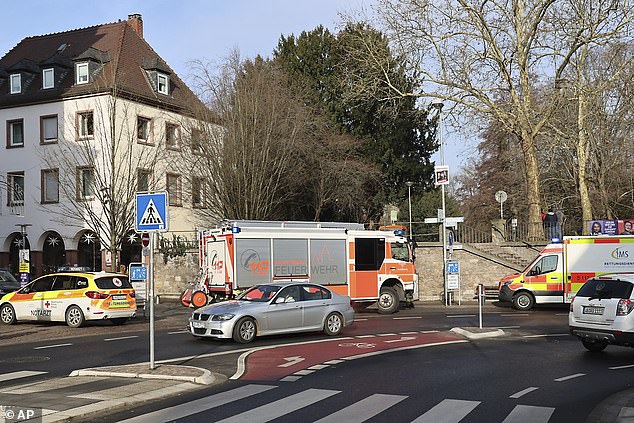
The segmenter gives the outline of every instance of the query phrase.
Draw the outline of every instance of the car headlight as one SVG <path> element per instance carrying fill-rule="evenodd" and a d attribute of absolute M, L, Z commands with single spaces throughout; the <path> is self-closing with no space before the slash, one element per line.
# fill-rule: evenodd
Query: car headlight
<path fill-rule="evenodd" d="M 230 320 L 236 315 L 232 314 L 226 313 L 225 314 L 215 315 L 213 315 L 212 320 L 213 321 L 225 321 Z"/>

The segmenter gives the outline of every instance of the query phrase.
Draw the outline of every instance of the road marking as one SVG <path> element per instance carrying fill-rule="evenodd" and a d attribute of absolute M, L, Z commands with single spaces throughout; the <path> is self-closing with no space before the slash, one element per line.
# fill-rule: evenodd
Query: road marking
<path fill-rule="evenodd" d="M 609 367 L 610 370 L 618 370 L 623 369 L 630 368 L 634 367 L 634 364 L 629 365 L 619 366 L 613 367 Z"/>
<path fill-rule="evenodd" d="M 338 423 L 342 422 L 351 423 L 362 423 L 407 398 L 406 396 L 381 394 L 374 394 L 347 407 L 342 409 L 319 420 L 315 423 Z"/>
<path fill-rule="evenodd" d="M 285 382 L 293 382 L 298 380 L 301 379 L 301 376 L 296 376 L 290 375 L 285 377 L 281 379 L 280 380 L 280 381 Z"/>
<path fill-rule="evenodd" d="M 525 395 L 538 389 L 540 389 L 536 387 L 529 387 L 510 396 L 508 397 L 516 399 L 521 397 Z"/>
<path fill-rule="evenodd" d="M 534 338 L 549 337 L 553 337 L 570 336 L 570 334 L 568 333 L 558 333 L 554 334 L 543 334 L 529 335 L 525 335 L 522 337 L 527 338 Z"/>
<path fill-rule="evenodd" d="M 634 408 L 630 407 L 621 407 L 621 410 L 620 410 L 616 420 L 618 422 L 626 422 L 631 421 L 634 416 Z"/>
<path fill-rule="evenodd" d="M 547 423 L 555 410 L 555 408 L 547 407 L 542 407 L 521 405 L 517 405 L 503 421 L 502 423 Z"/>
<path fill-rule="evenodd" d="M 570 313 L 557 313 L 554 315 L 561 316 L 569 316 Z"/>
<path fill-rule="evenodd" d="M 140 336 L 123 336 L 125 337 L 107 338 L 103 340 L 106 341 L 112 341 L 121 340 L 137 338 Z"/>
<path fill-rule="evenodd" d="M 35 350 L 42 349 L 54 348 L 68 346 L 72 346 L 72 344 L 70 343 L 63 343 L 65 344 L 60 344 L 44 346 L 36 347 L 34 348 Z"/>
<path fill-rule="evenodd" d="M 395 333 L 383 333 L 381 334 L 375 335 L 381 337 L 390 336 L 394 336 L 398 334 Z"/>
<path fill-rule="evenodd" d="M 185 333 L 190 333 L 190 331 L 188 330 L 182 330 L 180 331 L 168 332 L 168 335 L 178 334 Z"/>
<path fill-rule="evenodd" d="M 386 343 L 389 343 L 402 342 L 416 339 L 416 337 L 408 337 L 404 336 L 406 337 L 402 337 L 399 339 L 383 341 Z"/>
<path fill-rule="evenodd" d="M 419 331 L 419 333 L 427 334 L 430 333 L 437 333 L 440 331 L 436 330 L 428 330 L 424 331 Z"/>
<path fill-rule="evenodd" d="M 335 360 L 330 360 L 323 363 L 329 365 L 334 365 L 339 364 L 344 362 L 346 361 L 342 360 L 334 359 Z"/>
<path fill-rule="evenodd" d="M 362 349 L 369 348 L 373 348 L 377 345 L 376 344 L 370 343 L 356 342 L 358 343 L 342 343 L 337 346 L 342 347 L 349 347 L 364 348 Z"/>
<path fill-rule="evenodd" d="M 482 402 L 478 401 L 470 401 L 449 399 L 445 399 L 422 415 L 416 419 L 411 423 L 435 423 L 439 422 L 448 423 L 458 423 Z"/>
<path fill-rule="evenodd" d="M 422 316 L 412 316 L 408 317 L 395 317 L 392 319 L 396 320 L 400 320 L 417 319 L 422 319 Z"/>
<path fill-rule="evenodd" d="M 445 316 L 448 318 L 461 318 L 474 317 L 477 315 L 473 314 L 467 314 L 463 315 L 451 315 Z"/>
<path fill-rule="evenodd" d="M 365 318 L 360 318 L 362 319 L 354 319 L 354 323 L 355 322 L 367 321 L 369 319 Z"/>
<path fill-rule="evenodd" d="M 292 374 L 296 375 L 303 376 L 311 374 L 315 372 L 315 370 L 310 370 L 305 369 L 305 370 L 296 371 L 296 372 Z"/>
<path fill-rule="evenodd" d="M 160 421 L 169 421 L 176 420 L 201 412 L 236 401 L 276 388 L 278 386 L 262 385 L 246 385 L 241 387 L 209 396 L 203 398 L 149 413 L 125 420 L 118 423 L 154 423 Z"/>
<path fill-rule="evenodd" d="M 250 410 L 222 420 L 216 423 L 225 423 L 262 422 L 267 422 L 291 413 L 295 411 L 316 403 L 341 392 L 342 391 L 315 389 L 307 389 L 307 390 Z"/>
<path fill-rule="evenodd" d="M 3 374 L 0 374 L 0 381 L 4 381 L 16 379 L 23 378 L 36 375 L 45 374 L 48 372 L 32 371 L 18 371 L 16 372 L 7 373 Z"/>
<path fill-rule="evenodd" d="M 565 381 L 576 378 L 581 377 L 587 375 L 584 373 L 578 373 L 571 375 L 562 377 L 560 378 L 554 379 L 554 381 L 561 382 L 561 381 Z"/>
<path fill-rule="evenodd" d="M 515 313 L 511 314 L 500 314 L 501 317 L 510 317 L 525 316 L 529 316 L 529 314 L 527 313 Z"/>
<path fill-rule="evenodd" d="M 300 356 L 294 356 L 292 357 L 284 357 L 283 359 L 287 361 L 286 363 L 276 366 L 281 368 L 288 367 L 292 366 L 301 362 L 305 360 L 305 358 Z"/>
<path fill-rule="evenodd" d="M 318 364 L 307 368 L 310 370 L 318 370 L 326 368 L 330 367 L 329 366 L 325 364 Z"/>
<path fill-rule="evenodd" d="M 452 341 L 445 341 L 433 343 L 401 347 L 375 351 L 370 352 L 351 356 L 344 357 L 340 358 L 347 361 L 363 358 L 384 354 L 389 353 L 407 350 L 414 349 L 429 347 L 438 346 L 449 345 L 461 343 L 466 343 L 470 341 L 464 340 L 454 340 Z"/>
<path fill-rule="evenodd" d="M 417 334 L 420 332 L 414 331 L 410 332 L 402 332 L 398 333 L 401 335 L 410 335 Z"/>
<path fill-rule="evenodd" d="M 374 335 L 358 335 L 360 336 L 355 336 L 355 338 L 372 338 L 376 336 Z"/>

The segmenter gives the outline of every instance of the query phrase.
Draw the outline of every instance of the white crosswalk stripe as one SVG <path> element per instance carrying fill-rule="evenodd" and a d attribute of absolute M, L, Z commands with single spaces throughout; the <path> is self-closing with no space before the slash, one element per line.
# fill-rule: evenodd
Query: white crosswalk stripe
<path fill-rule="evenodd" d="M 340 392 L 335 390 L 312 389 L 311 388 L 285 398 L 253 409 L 231 417 L 222 420 L 217 423 L 251 423 L 256 421 L 262 423 L 270 421 L 325 399 Z"/>
<path fill-rule="evenodd" d="M 342 422 L 351 423 L 361 423 L 378 414 L 408 397 L 404 396 L 379 394 L 375 394 L 371 396 L 319 420 L 315 423 L 338 423 Z"/>
<path fill-rule="evenodd" d="M 0 374 L 0 382 L 5 381 L 18 379 L 32 376 L 37 375 L 45 374 L 48 372 L 34 371 L 19 371 L 15 372 L 8 373 L 2 374 Z"/>
<path fill-rule="evenodd" d="M 470 401 L 450 399 L 445 399 L 425 413 L 417 418 L 411 423 L 455 423 L 459 422 L 481 403 L 478 401 Z"/>
<path fill-rule="evenodd" d="M 548 422 L 555 409 L 550 407 L 542 407 L 521 405 L 517 405 L 503 421 L 502 423 L 544 423 Z"/>

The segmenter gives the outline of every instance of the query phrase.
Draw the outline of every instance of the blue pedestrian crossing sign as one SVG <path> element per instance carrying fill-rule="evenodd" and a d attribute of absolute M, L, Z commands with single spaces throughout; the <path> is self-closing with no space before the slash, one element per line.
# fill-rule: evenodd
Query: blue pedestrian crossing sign
<path fill-rule="evenodd" d="M 167 231 L 169 227 L 168 222 L 168 196 L 165 191 L 160 193 L 142 194 L 136 194 L 135 221 L 135 228 L 138 233 L 144 231 L 149 232 Z"/>

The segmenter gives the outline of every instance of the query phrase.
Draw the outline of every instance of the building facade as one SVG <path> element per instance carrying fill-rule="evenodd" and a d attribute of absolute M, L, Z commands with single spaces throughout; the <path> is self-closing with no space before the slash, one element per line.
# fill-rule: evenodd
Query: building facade
<path fill-rule="evenodd" d="M 140 238 L 134 231 L 134 198 L 137 192 L 168 191 L 170 234 L 184 240 L 194 240 L 197 227 L 204 227 L 206 185 L 210 182 L 194 176 L 184 157 L 194 155 L 201 133 L 213 125 L 196 118 L 204 107 L 194 94 L 143 38 L 142 16 L 136 14 L 123 21 L 58 33 L 26 38 L 0 59 L 0 217 L 0 267 L 17 273 L 21 250 L 29 250 L 30 272 L 32 277 L 51 272 L 62 266 L 79 266 L 96 270 L 119 270 L 119 266 L 142 260 Z"/>

